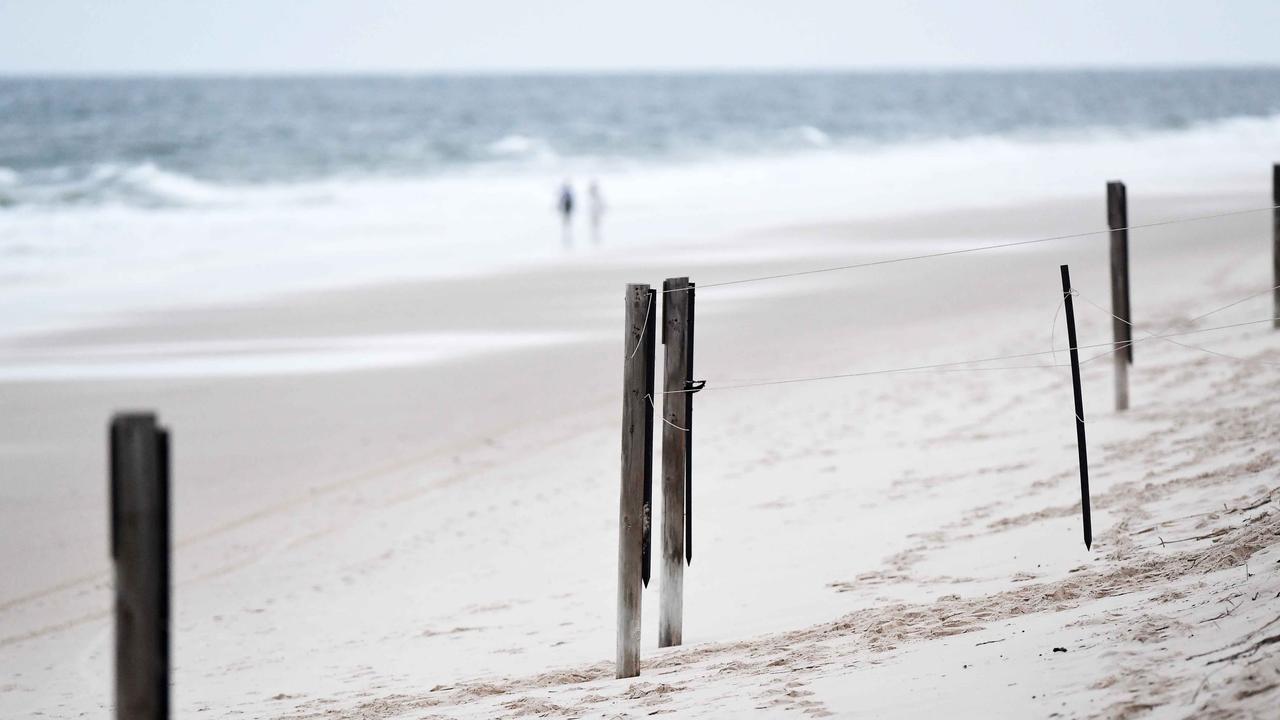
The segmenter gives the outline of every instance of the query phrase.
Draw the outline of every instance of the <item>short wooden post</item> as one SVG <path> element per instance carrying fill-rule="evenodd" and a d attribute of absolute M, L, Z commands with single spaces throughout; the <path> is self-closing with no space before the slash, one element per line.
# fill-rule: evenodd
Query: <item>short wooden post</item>
<path fill-rule="evenodd" d="M 656 331 L 652 322 L 654 295 L 647 284 L 629 284 L 625 295 L 625 317 L 621 454 L 621 487 L 620 491 L 616 677 L 625 678 L 640 675 L 641 604 L 645 527 L 648 520 L 644 509 L 646 468 L 651 468 L 651 460 L 645 457 L 652 449 L 652 411 L 651 398 L 654 343 L 644 339 Z"/>
<path fill-rule="evenodd" d="M 682 625 L 683 571 L 686 560 L 684 543 L 685 535 L 687 438 L 689 394 L 686 390 L 689 354 L 688 298 L 687 293 L 690 285 L 687 277 L 667 279 L 664 283 L 663 304 L 664 379 L 662 443 L 663 536 L 659 630 L 659 647 L 680 645 L 682 641 Z"/>
<path fill-rule="evenodd" d="M 1069 351 L 1073 386 L 1075 421 L 1077 440 L 1081 490 L 1083 535 L 1087 550 L 1091 548 L 1092 539 L 1091 520 L 1091 503 L 1090 499 L 1084 415 L 1077 339 L 1071 285 L 1068 266 L 1063 264 L 1060 268 L 1065 315 L 1068 332 Z"/>
<path fill-rule="evenodd" d="M 1272 193 L 1273 215 L 1273 327 L 1280 328 L 1280 163 L 1273 164 L 1273 184 Z"/>
<path fill-rule="evenodd" d="M 151 413 L 127 413 L 114 415 L 110 428 L 111 549 L 115 567 L 116 690 L 116 717 L 122 720 L 166 720 L 169 716 L 170 539 L 169 524 L 169 436 Z"/>
<path fill-rule="evenodd" d="M 1117 180 L 1107 183 L 1107 203 L 1110 232 L 1110 255 L 1113 337 L 1116 348 L 1113 357 L 1115 372 L 1115 406 L 1118 411 L 1126 410 L 1129 406 L 1128 368 L 1133 363 L 1133 354 L 1128 257 L 1128 236 L 1127 201 L 1125 185 Z"/>

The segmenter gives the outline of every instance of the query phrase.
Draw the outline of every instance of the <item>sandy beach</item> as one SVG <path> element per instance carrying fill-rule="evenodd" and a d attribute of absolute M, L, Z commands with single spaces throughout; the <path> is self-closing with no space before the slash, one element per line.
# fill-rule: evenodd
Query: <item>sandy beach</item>
<path fill-rule="evenodd" d="M 700 285 L 1098 229 L 1105 223 L 1101 196 L 814 224 L 757 226 L 725 244 L 610 248 L 478 277 L 386 283 L 136 316 L 121 324 L 0 340 L 0 578 L 0 716 L 101 717 L 110 705 L 112 662 L 104 432 L 113 410 L 154 408 L 174 433 L 174 712 L 180 716 L 291 718 L 758 717 L 1268 717 L 1280 682 L 1280 515 L 1276 515 L 1279 355 L 1271 325 L 1254 323 L 1160 341 L 1137 331 L 1131 411 L 1113 412 L 1110 356 L 1084 365 L 1095 541 L 1089 552 L 1080 540 L 1078 469 L 1066 352 L 948 372 L 927 371 L 735 389 L 723 386 L 1066 349 L 1057 266 L 1070 263 L 1082 346 L 1111 341 L 1110 299 L 1105 234 L 906 263 L 699 289 L 696 374 L 709 385 L 697 398 L 695 559 L 685 574 L 685 646 L 657 649 L 657 583 L 645 593 L 641 677 L 613 680 L 623 285 L 685 275 Z M 1188 331 L 1270 318 L 1270 213 L 1252 213 L 1131 231 L 1134 319 L 1140 329 Z M 1267 207 L 1266 184 L 1253 193 L 1129 194 L 1133 224 Z M 1189 319 L 1255 293 L 1263 293 L 1190 325 Z"/>

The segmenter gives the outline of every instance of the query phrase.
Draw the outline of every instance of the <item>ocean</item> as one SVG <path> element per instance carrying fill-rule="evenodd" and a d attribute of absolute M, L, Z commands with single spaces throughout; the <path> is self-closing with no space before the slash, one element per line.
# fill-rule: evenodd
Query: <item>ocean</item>
<path fill-rule="evenodd" d="M 1121 177 L 1143 189 L 1172 191 L 1230 184 L 1280 158 L 1280 69 L 1233 70 L 720 74 L 539 76 L 136 78 L 0 78 L 0 334 L 103 321 L 122 313 L 346 284 L 475 272 L 596 250 L 582 226 L 566 249 L 554 211 L 555 191 L 567 179 L 582 194 L 589 178 L 600 181 L 608 208 L 602 245 L 608 248 L 714 241 L 747 228 L 1067 195 L 1097 194 L 1106 178 Z"/>

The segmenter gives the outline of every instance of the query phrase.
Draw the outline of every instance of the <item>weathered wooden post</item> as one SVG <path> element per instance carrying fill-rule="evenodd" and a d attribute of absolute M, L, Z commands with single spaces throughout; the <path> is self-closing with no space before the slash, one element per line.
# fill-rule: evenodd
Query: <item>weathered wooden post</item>
<path fill-rule="evenodd" d="M 657 313 L 656 290 L 648 289 L 647 314 L 644 324 L 647 330 L 643 334 L 643 352 L 645 359 L 646 398 L 644 431 L 645 429 L 643 518 L 642 563 L 642 584 L 647 589 L 651 576 L 653 497 L 653 428 L 656 403 L 655 398 L 655 366 L 657 326 Z"/>
<path fill-rule="evenodd" d="M 1092 538 L 1091 521 L 1091 507 L 1088 478 L 1088 470 L 1084 415 L 1077 340 L 1069 269 L 1067 265 L 1060 265 L 1064 308 L 1068 332 L 1069 351 L 1072 374 L 1074 401 L 1075 423 L 1077 438 L 1081 491 L 1083 532 L 1086 548 L 1091 549 Z"/>
<path fill-rule="evenodd" d="M 688 294 L 690 285 L 687 277 L 667 279 L 664 283 L 663 304 L 664 381 L 662 438 L 663 504 L 663 519 L 662 576 L 659 625 L 659 647 L 667 647 L 682 644 L 682 627 L 683 571 L 686 560 L 685 554 L 687 431 L 689 419 L 690 394 L 687 390 L 689 353 Z"/>
<path fill-rule="evenodd" d="M 1275 163 L 1273 167 L 1273 187 L 1272 192 L 1273 214 L 1273 317 L 1273 327 L 1280 328 L 1280 163 Z"/>
<path fill-rule="evenodd" d="M 170 539 L 169 522 L 169 436 L 151 413 L 126 413 L 114 415 L 110 427 L 111 553 L 115 564 L 116 717 L 121 720 L 166 720 L 169 716 Z"/>
<path fill-rule="evenodd" d="M 687 298 L 687 329 L 688 336 L 686 344 L 687 351 L 686 370 L 687 375 L 686 390 L 686 401 L 685 478 L 685 532 L 684 541 L 686 562 L 691 565 L 693 550 L 693 490 L 692 486 L 693 470 L 693 401 L 692 394 L 701 388 L 702 383 L 693 382 L 695 327 L 695 305 L 696 283 L 689 283 L 689 289 L 684 293 Z"/>
<path fill-rule="evenodd" d="M 637 677 L 640 669 L 641 603 L 644 566 L 646 528 L 649 518 L 645 508 L 646 472 L 651 472 L 652 432 L 652 382 L 654 343 L 651 338 L 656 329 L 652 320 L 655 311 L 654 294 L 647 284 L 629 284 L 626 291 L 625 309 L 622 434 L 621 439 L 621 488 L 620 492 L 616 678 Z"/>
<path fill-rule="evenodd" d="M 1132 326 L 1128 261 L 1128 236 L 1127 201 L 1125 185 L 1117 180 L 1107 183 L 1107 203 L 1110 232 L 1110 256 L 1113 336 L 1117 351 L 1113 353 L 1115 373 L 1115 404 L 1117 410 L 1126 410 L 1129 406 L 1128 368 L 1133 361 Z"/>

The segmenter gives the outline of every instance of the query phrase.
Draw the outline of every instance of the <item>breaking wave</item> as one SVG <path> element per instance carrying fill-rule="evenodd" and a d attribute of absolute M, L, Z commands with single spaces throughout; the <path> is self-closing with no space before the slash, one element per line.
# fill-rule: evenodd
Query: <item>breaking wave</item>
<path fill-rule="evenodd" d="M 767 163 L 805 156 L 832 166 L 850 162 L 864 167 L 871 157 L 881 162 L 896 155 L 910 164 L 953 162 L 967 157 L 979 167 L 989 154 L 1036 148 L 1071 153 L 1078 165 L 1103 150 L 1119 153 L 1175 145 L 1180 153 L 1203 154 L 1207 159 L 1267 151 L 1280 144 L 1280 114 L 1223 118 L 1174 128 L 1091 127 L 874 142 L 859 136 L 840 136 L 813 125 L 790 126 L 773 132 L 772 141 L 741 144 L 740 138 L 726 138 L 683 153 L 658 152 L 645 156 L 612 158 L 595 154 L 557 154 L 553 140 L 516 133 L 476 143 L 477 159 L 449 169 L 427 163 L 412 169 L 333 167 L 327 175 L 265 181 L 219 181 L 197 177 L 150 161 L 134 163 L 103 162 L 82 166 L 67 165 L 30 169 L 16 169 L 0 165 L 0 211 L 18 208 L 46 209 L 113 206 L 149 209 L 308 205 L 338 203 L 392 186 L 413 186 L 454 177 L 493 178 L 554 178 L 562 176 L 678 171 L 682 168 L 729 162 Z"/>
<path fill-rule="evenodd" d="M 179 173 L 163 169 L 153 163 L 130 164 L 102 163 L 79 169 L 64 167 L 20 172 L 0 167 L 0 206 L 66 206 L 116 204 L 143 207 L 165 207 L 215 205 L 229 201 L 231 193 L 226 188 Z"/>

